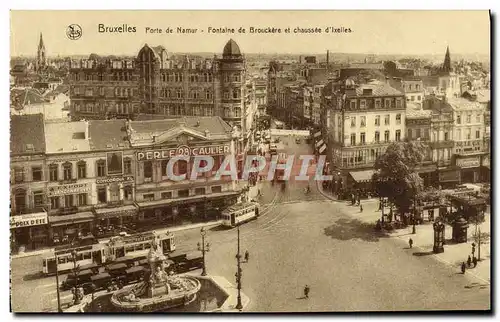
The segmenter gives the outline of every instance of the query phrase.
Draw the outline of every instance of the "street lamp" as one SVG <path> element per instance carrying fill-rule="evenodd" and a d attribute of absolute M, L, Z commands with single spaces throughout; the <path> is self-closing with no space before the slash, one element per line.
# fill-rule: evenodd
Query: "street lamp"
<path fill-rule="evenodd" d="M 241 300 L 241 283 L 242 273 L 241 264 L 240 243 L 240 229 L 238 225 L 237 232 L 237 253 L 236 257 L 237 261 L 237 271 L 235 275 L 236 279 L 238 292 L 236 309 L 240 310 L 243 308 Z"/>
<path fill-rule="evenodd" d="M 416 234 L 416 219 L 417 211 L 417 207 L 416 194 L 414 197 L 414 202 L 413 217 L 413 221 L 412 234 Z"/>
<path fill-rule="evenodd" d="M 75 300 L 74 301 L 74 305 L 77 305 L 81 303 L 80 298 L 78 290 L 78 273 L 79 267 L 77 264 L 77 258 L 78 254 L 76 250 L 73 250 L 71 253 L 74 266 L 73 271 L 74 276 L 75 280 L 75 284 L 74 291 L 75 291 L 74 296 Z"/>
<path fill-rule="evenodd" d="M 57 302 L 58 312 L 61 313 L 63 312 L 61 306 L 60 294 L 59 285 L 59 278 L 58 263 L 58 259 L 57 255 L 55 255 L 56 277 L 56 286 L 57 298 Z"/>
<path fill-rule="evenodd" d="M 205 276 L 207 275 L 206 271 L 205 254 L 205 253 L 210 251 L 210 245 L 209 243 L 205 243 L 205 239 L 206 231 L 203 226 L 200 231 L 200 234 L 202 238 L 202 242 L 197 244 L 198 248 L 198 250 L 202 252 L 203 260 L 203 267 L 202 271 L 201 276 Z"/>

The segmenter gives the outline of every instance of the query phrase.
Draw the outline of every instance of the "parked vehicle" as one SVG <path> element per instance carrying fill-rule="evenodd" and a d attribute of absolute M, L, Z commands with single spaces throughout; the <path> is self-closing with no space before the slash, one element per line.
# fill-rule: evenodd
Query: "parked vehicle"
<path fill-rule="evenodd" d="M 75 274 L 72 273 L 67 276 L 65 281 L 62 282 L 61 286 L 61 290 L 66 291 L 64 290 L 69 290 L 77 285 L 82 285 L 86 283 L 91 282 L 91 278 L 94 273 L 92 270 L 89 269 L 78 272 L 75 279 Z"/>

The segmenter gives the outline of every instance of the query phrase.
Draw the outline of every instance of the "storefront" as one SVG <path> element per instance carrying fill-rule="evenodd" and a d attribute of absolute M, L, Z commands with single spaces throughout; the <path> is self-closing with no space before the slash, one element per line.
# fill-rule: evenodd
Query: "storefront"
<path fill-rule="evenodd" d="M 353 193 L 361 198 L 365 198 L 369 197 L 374 194 L 373 191 L 372 178 L 375 170 L 361 170 L 359 171 L 350 171 L 348 176 L 347 184 L 351 193 Z"/>
<path fill-rule="evenodd" d="M 100 236 L 108 234 L 114 234 L 121 231 L 132 232 L 136 229 L 137 216 L 138 210 L 136 206 L 132 205 L 124 205 L 126 206 L 117 207 L 95 208 L 95 214 L 96 222 L 94 232 L 95 236 Z"/>
<path fill-rule="evenodd" d="M 424 187 L 432 186 L 435 182 L 436 181 L 435 174 L 437 169 L 437 165 L 424 165 L 417 167 L 416 171 L 422 179 L 423 181 Z"/>
<path fill-rule="evenodd" d="M 475 183 L 480 181 L 480 174 L 481 156 L 474 156 L 472 157 L 457 157 L 456 162 L 456 166 L 461 167 L 461 183 Z"/>
<path fill-rule="evenodd" d="M 32 250 L 43 247 L 48 246 L 48 216 L 46 212 L 28 214 L 20 215 L 10 217 L 10 225 L 13 248 L 21 251 L 23 250 Z"/>
<path fill-rule="evenodd" d="M 439 169 L 438 172 L 439 184 L 440 184 L 442 188 L 450 188 L 455 186 L 459 183 L 461 179 L 460 175 L 461 175 L 460 169 L 452 168 L 454 169 Z"/>
<path fill-rule="evenodd" d="M 83 212 L 65 215 L 57 215 L 49 216 L 49 234 L 52 240 L 51 240 L 54 245 L 67 244 L 73 242 L 81 236 L 89 235 L 93 231 L 95 215 L 89 211 L 87 212 Z"/>

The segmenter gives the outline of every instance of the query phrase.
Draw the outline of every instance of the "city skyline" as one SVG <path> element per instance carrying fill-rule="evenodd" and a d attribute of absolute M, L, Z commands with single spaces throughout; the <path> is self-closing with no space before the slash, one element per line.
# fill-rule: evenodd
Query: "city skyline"
<path fill-rule="evenodd" d="M 440 55 L 448 45 L 452 55 L 490 55 L 490 20 L 488 11 L 328 11 L 324 12 L 306 11 L 271 11 L 265 12 L 243 11 L 140 11 L 148 15 L 148 21 L 169 21 L 144 25 L 144 16 L 133 11 L 63 11 L 11 11 L 11 56 L 34 56 L 40 33 L 42 32 L 49 56 L 87 55 L 91 53 L 102 55 L 136 55 L 145 43 L 154 46 L 162 45 L 170 52 L 219 53 L 230 37 L 237 42 L 244 54 L 321 54 L 327 51 L 341 53 L 385 55 L 411 55 L 415 56 Z M 293 28 L 316 28 L 323 29 L 327 26 L 351 28 L 352 33 L 322 34 L 293 34 Z M 97 33 L 99 23 L 108 26 L 134 26 L 138 30 L 134 33 Z M 65 32 L 68 24 L 76 23 L 82 26 L 83 38 L 75 41 L 67 38 Z M 282 28 L 282 34 L 248 34 L 250 26 L 261 28 L 270 27 Z M 164 29 L 168 27 L 174 29 L 174 34 L 145 34 L 145 27 Z M 208 27 L 217 28 L 236 28 L 235 33 L 207 34 Z M 175 34 L 176 27 L 195 28 L 199 31 L 194 34 Z M 23 28 L 23 23 L 35 19 L 41 22 L 36 29 Z M 237 33 L 240 26 L 247 30 L 246 34 Z M 291 27 L 292 33 L 284 34 L 283 29 Z M 201 21 L 186 26 L 183 21 Z M 467 25 L 462 24 L 464 20 L 469 21 Z M 228 18 L 228 22 L 218 23 Z M 424 20 L 426 28 L 421 25 Z M 308 19 L 314 15 L 314 20 Z"/>

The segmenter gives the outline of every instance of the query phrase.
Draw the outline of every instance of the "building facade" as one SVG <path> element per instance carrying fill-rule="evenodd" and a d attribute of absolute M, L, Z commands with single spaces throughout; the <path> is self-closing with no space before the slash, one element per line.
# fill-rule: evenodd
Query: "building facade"
<path fill-rule="evenodd" d="M 327 152 L 327 158 L 329 162 L 329 172 L 336 175 L 337 190 L 341 189 L 345 191 L 357 187 L 362 187 L 364 183 L 369 182 L 373 173 L 373 166 L 378 156 L 384 153 L 388 145 L 392 142 L 403 141 L 406 135 L 405 124 L 406 101 L 403 93 L 391 87 L 387 83 L 374 81 L 364 84 L 356 84 L 352 79 L 348 79 L 340 84 L 331 83 L 324 87 L 322 98 L 322 107 L 326 112 L 322 114 L 325 118 L 323 132 L 323 136 L 326 140 Z"/>
<path fill-rule="evenodd" d="M 227 42 L 223 50 L 222 58 L 207 59 L 171 56 L 163 46 L 152 47 L 145 44 L 134 60 L 89 60 L 72 62 L 70 72 L 72 105 L 71 114 L 74 119 L 125 118 L 133 119 L 138 114 L 158 114 L 172 117 L 189 116 L 220 116 L 226 121 L 239 126 L 245 131 L 243 119 L 245 104 L 245 59 L 236 43 L 232 39 Z"/>

